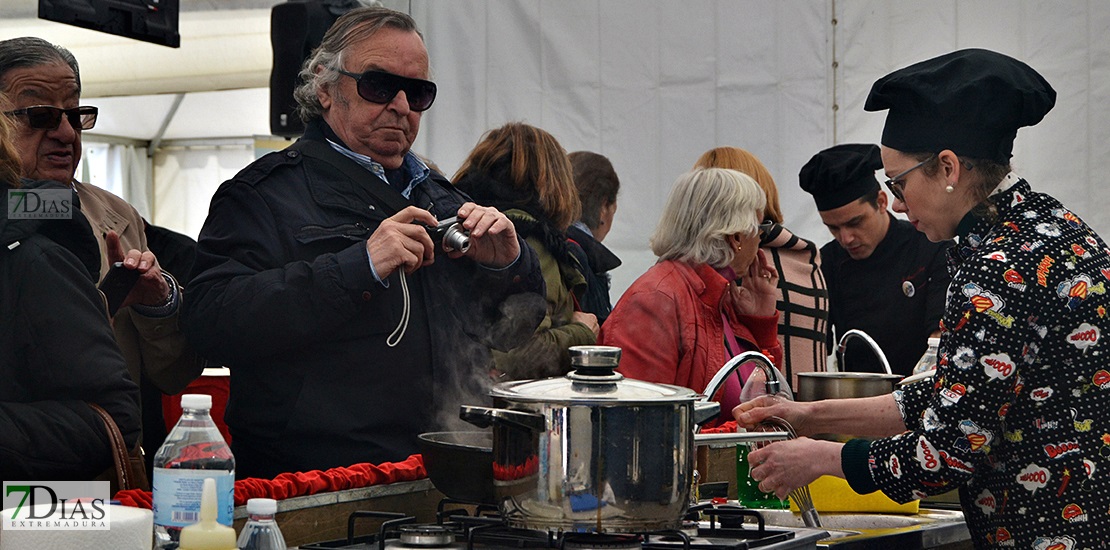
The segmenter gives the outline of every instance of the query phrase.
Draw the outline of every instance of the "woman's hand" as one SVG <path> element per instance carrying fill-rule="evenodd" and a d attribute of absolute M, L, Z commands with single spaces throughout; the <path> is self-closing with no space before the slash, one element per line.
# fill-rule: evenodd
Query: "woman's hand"
<path fill-rule="evenodd" d="M 768 317 L 774 315 L 776 308 L 778 280 L 778 272 L 770 264 L 764 251 L 760 249 L 744 274 L 742 284 L 731 288 L 731 294 L 738 312 L 744 314 Z"/>
<path fill-rule="evenodd" d="M 773 416 L 783 419 L 790 423 L 799 435 L 813 435 L 806 429 L 809 425 L 807 404 L 792 401 L 779 396 L 762 395 L 740 404 L 732 410 L 732 414 L 738 425 L 749 430 L 753 430 L 763 421 Z"/>
<path fill-rule="evenodd" d="M 595 337 L 599 335 L 600 327 L 595 314 L 579 311 L 573 311 L 571 322 L 578 322 L 587 326 L 594 333 Z"/>
<path fill-rule="evenodd" d="M 844 476 L 839 455 L 844 444 L 828 441 L 820 441 L 807 438 L 798 439 L 774 442 L 752 452 L 748 455 L 750 477 L 759 482 L 759 490 L 772 493 L 784 500 L 794 490 L 810 483 L 822 475 Z"/>

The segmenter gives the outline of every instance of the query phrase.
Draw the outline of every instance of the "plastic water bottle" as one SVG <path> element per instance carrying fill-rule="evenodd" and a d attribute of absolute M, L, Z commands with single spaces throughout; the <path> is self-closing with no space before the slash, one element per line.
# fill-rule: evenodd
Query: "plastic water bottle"
<path fill-rule="evenodd" d="M 187 394 L 181 397 L 182 415 L 154 457 L 153 498 L 155 548 L 169 550 L 177 549 L 182 528 L 199 521 L 204 482 L 206 478 L 215 479 L 217 501 L 217 521 L 226 526 L 233 526 L 235 462 L 230 449 L 209 414 L 212 402 L 211 395 Z"/>
<path fill-rule="evenodd" d="M 284 538 L 274 518 L 277 510 L 276 500 L 264 498 L 253 498 L 248 500 L 246 507 L 249 520 L 245 524 L 237 540 L 239 550 L 286 550 L 287 548 Z"/>

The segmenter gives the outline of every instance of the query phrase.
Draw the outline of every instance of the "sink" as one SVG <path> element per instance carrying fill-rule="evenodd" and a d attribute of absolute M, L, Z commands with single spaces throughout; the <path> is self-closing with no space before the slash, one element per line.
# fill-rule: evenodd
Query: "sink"
<path fill-rule="evenodd" d="M 823 548 L 852 547 L 871 547 L 881 539 L 883 547 L 933 547 L 955 541 L 965 540 L 969 537 L 961 510 L 922 509 L 916 514 L 862 513 L 820 513 L 821 529 L 828 531 L 828 537 L 819 541 L 818 546 Z M 805 526 L 800 515 L 789 510 L 769 510 L 759 510 L 768 527 L 800 528 Z"/>
<path fill-rule="evenodd" d="M 881 529 L 894 529 L 919 525 L 939 521 L 922 514 L 912 515 L 903 515 L 872 513 L 822 513 L 820 517 L 822 528 L 838 530 Z M 766 524 L 785 527 L 805 527 L 800 515 L 789 510 L 758 510 L 765 519 Z M 962 514 L 957 513 L 958 519 L 962 520 Z"/>

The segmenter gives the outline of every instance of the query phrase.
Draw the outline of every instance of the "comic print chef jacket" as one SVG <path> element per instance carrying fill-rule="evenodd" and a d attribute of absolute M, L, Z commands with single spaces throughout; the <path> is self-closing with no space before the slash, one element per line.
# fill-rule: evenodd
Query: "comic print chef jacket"
<path fill-rule="evenodd" d="M 894 393 L 908 432 L 876 441 L 852 440 L 841 454 L 846 476 L 854 489 L 862 493 L 879 489 L 896 501 L 905 502 L 959 487 L 962 507 L 975 546 L 1070 550 L 1097 547 L 1110 538 L 1110 350 L 1105 342 L 1109 324 L 1110 249 L 1092 229 L 1052 197 L 1031 191 L 1029 184 L 1011 172 L 990 199 L 998 210 L 993 221 L 971 214 L 959 225 L 960 244 L 948 251 L 953 277 L 943 318 L 938 369 L 933 381 L 918 382 Z"/>

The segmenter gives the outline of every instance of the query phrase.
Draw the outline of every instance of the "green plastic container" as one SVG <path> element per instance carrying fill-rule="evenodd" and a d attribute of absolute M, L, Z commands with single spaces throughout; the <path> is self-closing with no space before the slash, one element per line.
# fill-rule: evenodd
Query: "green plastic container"
<path fill-rule="evenodd" d="M 766 493 L 759 490 L 757 482 L 750 477 L 749 464 L 747 458 L 750 451 L 750 444 L 741 443 L 736 445 L 737 463 L 737 497 L 740 504 L 748 508 L 771 509 L 789 509 L 789 500 L 782 500 L 772 493 Z"/>

